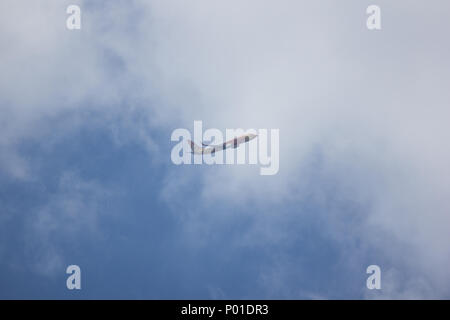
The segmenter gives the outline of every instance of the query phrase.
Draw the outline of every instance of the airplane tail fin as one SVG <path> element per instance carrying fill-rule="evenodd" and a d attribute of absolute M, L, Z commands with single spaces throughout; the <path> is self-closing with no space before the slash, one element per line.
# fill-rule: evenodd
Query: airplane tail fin
<path fill-rule="evenodd" d="M 192 153 L 197 154 L 202 154 L 203 152 L 203 148 L 202 148 L 196 144 L 192 141 L 191 140 L 187 140 L 187 141 L 189 144 L 191 148 Z"/>

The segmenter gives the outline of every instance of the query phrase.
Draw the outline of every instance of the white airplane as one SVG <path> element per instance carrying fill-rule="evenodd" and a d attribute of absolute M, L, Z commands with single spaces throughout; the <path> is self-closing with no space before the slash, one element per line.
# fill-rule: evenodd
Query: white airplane
<path fill-rule="evenodd" d="M 195 154 L 213 154 L 216 152 L 224 150 L 231 147 L 236 148 L 241 144 L 249 141 L 257 137 L 257 134 L 245 134 L 218 145 L 210 145 L 202 143 L 203 148 L 199 146 L 192 141 L 191 140 L 187 140 L 190 145 L 192 153 Z"/>

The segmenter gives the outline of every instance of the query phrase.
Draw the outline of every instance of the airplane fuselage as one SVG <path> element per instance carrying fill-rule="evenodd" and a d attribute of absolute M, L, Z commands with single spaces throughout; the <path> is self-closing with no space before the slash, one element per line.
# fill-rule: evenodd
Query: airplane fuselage
<path fill-rule="evenodd" d="M 211 145 L 203 144 L 203 147 L 197 147 L 191 140 L 191 148 L 194 154 L 213 154 L 216 152 L 224 150 L 230 148 L 237 148 L 240 144 L 248 142 L 253 139 L 257 137 L 257 135 L 255 134 L 245 134 L 225 142 L 221 144 L 215 145 Z"/>

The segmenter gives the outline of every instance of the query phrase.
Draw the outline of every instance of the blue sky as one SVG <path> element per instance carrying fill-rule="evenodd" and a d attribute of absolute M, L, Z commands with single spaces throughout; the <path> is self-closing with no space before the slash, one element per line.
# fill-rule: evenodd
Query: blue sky
<path fill-rule="evenodd" d="M 365 25 L 367 3 L 352 0 L 343 2 L 251 1 L 247 3 L 211 1 L 47 1 L 1 1 L 0 13 L 1 70 L 0 87 L 0 299 L 24 298 L 179 299 L 300 299 L 450 298 L 450 240 L 448 231 L 450 202 L 449 152 L 444 144 L 450 133 L 447 125 L 450 79 L 447 2 L 439 1 L 432 7 L 424 1 L 377 1 L 382 10 L 382 31 L 368 31 Z M 202 119 L 204 128 L 280 128 L 280 172 L 275 176 L 260 176 L 258 166 L 175 166 L 170 159 L 172 131 L 179 128 L 193 129 L 193 121 Z M 65 27 L 67 5 L 78 4 L 82 11 L 82 30 L 69 31 Z M 366 289 L 366 268 L 373 263 L 382 269 L 382 291 Z M 73 264 L 81 266 L 82 290 L 66 289 L 66 266 Z"/>
<path fill-rule="evenodd" d="M 165 174 L 188 175 L 203 168 L 179 167 L 169 164 L 150 165 L 146 149 L 129 145 L 118 148 L 111 140 L 108 131 L 103 128 L 93 129 L 87 119 L 80 128 L 64 137 L 46 153 L 40 144 L 24 145 L 22 154 L 34 160 L 31 170 L 40 176 L 39 181 L 20 183 L 8 179 L 2 186 L 2 191 L 6 220 L 2 225 L 2 243 L 7 244 L 1 272 L 8 277 L 2 277 L 2 298 L 267 298 L 315 298 L 301 292 L 306 288 L 321 292 L 337 291 L 329 297 L 356 297 L 365 281 L 364 264 L 353 266 L 362 268 L 351 275 L 348 265 L 342 266 L 340 247 L 323 231 L 322 208 L 311 200 L 267 206 L 253 204 L 233 206 L 227 199 L 219 199 L 214 205 L 220 208 L 198 209 L 191 197 L 196 198 L 196 182 L 183 187 L 177 201 L 175 212 L 166 205 L 160 196 Z M 252 236 L 252 243 L 242 244 L 257 223 L 253 211 L 271 211 L 284 218 L 270 218 L 281 238 L 266 242 L 264 234 Z M 68 291 L 65 287 L 64 265 L 77 264 L 82 268 L 83 289 L 79 292 Z M 38 229 L 39 238 L 28 239 L 27 235 L 37 222 L 35 215 L 44 211 L 56 222 L 55 229 Z M 216 212 L 191 231 L 185 230 L 182 216 L 193 214 L 207 215 Z M 75 201 L 77 210 L 74 217 L 60 218 L 60 210 L 68 210 L 69 201 Z M 84 220 L 86 215 L 97 215 L 94 230 Z M 328 189 L 331 195 L 337 193 L 331 181 L 317 188 Z M 358 210 L 350 204 L 342 203 L 342 210 L 349 211 Z M 307 211 L 307 217 L 297 216 L 300 211 Z M 321 160 L 317 157 L 311 160 L 315 166 Z M 210 174 L 214 174 L 214 168 L 208 168 Z M 57 261 L 52 260 L 52 255 L 57 255 Z"/>

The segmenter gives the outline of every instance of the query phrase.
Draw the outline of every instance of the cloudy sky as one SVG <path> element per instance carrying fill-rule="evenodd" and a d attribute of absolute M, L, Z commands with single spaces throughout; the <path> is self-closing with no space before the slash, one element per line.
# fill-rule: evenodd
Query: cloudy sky
<path fill-rule="evenodd" d="M 287 0 L 214 1 L 209 0 L 181 1 L 1 0 L 0 11 L 0 298 L 251 299 L 303 299 L 450 298 L 450 170 L 449 125 L 450 79 L 449 2 L 444 0 L 309 1 Z M 280 130 L 280 169 L 277 175 L 261 176 L 257 165 L 176 166 L 170 160 L 172 130 L 179 128 L 193 129 L 194 120 L 202 120 L 204 128 L 276 128 Z M 78 264 L 82 272 L 82 290 L 66 289 L 66 266 Z M 366 267 L 379 264 L 382 274 L 382 290 L 366 289 Z M 366 8 L 372 4 L 380 5 L 382 30 L 368 31 Z M 73 3 L 81 7 L 81 30 L 66 29 L 67 7 Z"/>

